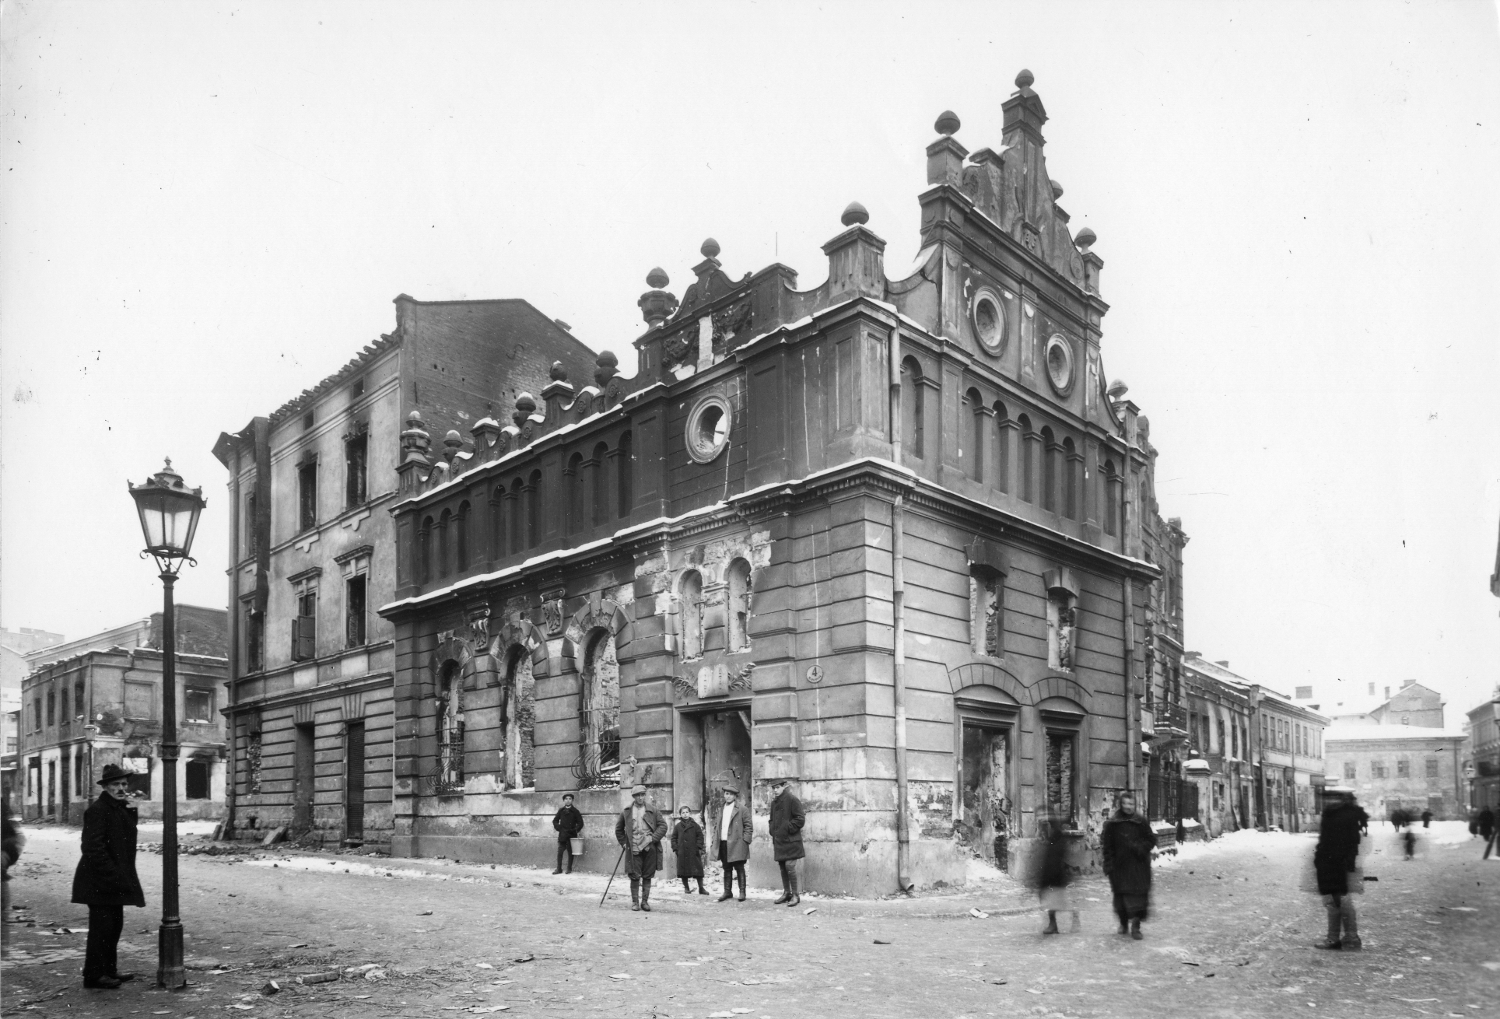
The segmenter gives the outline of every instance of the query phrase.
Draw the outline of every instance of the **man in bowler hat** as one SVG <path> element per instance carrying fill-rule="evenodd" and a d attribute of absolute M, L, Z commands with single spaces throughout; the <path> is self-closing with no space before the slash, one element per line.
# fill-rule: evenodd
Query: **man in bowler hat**
<path fill-rule="evenodd" d="M 84 987 L 94 989 L 115 989 L 135 975 L 118 972 L 117 949 L 124 922 L 123 906 L 145 907 L 144 896 L 135 868 L 138 815 L 130 801 L 128 772 L 116 765 L 106 765 L 98 782 L 104 789 L 99 797 L 85 812 L 82 835 L 82 856 L 74 876 L 72 902 L 89 906 L 89 927 L 83 973 Z"/>
<path fill-rule="evenodd" d="M 630 881 L 633 911 L 651 911 L 649 900 L 652 878 L 661 867 L 661 840 L 667 836 L 667 826 L 661 814 L 646 803 L 647 788 L 638 783 L 632 789 L 632 803 L 623 809 L 615 829 L 615 838 L 625 851 L 626 871 Z"/>

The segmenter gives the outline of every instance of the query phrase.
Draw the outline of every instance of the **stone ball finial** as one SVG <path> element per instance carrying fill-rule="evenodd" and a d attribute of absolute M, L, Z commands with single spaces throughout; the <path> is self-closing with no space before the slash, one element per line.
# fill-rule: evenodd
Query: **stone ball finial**
<path fill-rule="evenodd" d="M 869 213 L 861 203 L 856 201 L 850 203 L 843 212 L 841 216 L 841 222 L 844 226 L 861 225 L 866 224 L 869 219 Z"/>
<path fill-rule="evenodd" d="M 611 350 L 605 350 L 600 353 L 596 359 L 596 364 L 602 367 L 606 367 L 613 368 L 618 366 L 618 358 Z"/>
<path fill-rule="evenodd" d="M 945 110 L 940 114 L 935 123 L 935 128 L 940 135 L 950 136 L 956 133 L 960 128 L 961 124 L 957 115 L 952 110 Z"/>
<path fill-rule="evenodd" d="M 445 445 L 458 446 L 462 446 L 462 439 L 458 430 L 449 430 L 446 434 L 444 439 Z"/>
<path fill-rule="evenodd" d="M 528 413 L 535 411 L 537 405 L 532 395 L 526 392 L 521 392 L 517 397 L 515 401 L 515 406 L 516 410 Z"/>
<path fill-rule="evenodd" d="M 651 269 L 646 278 L 646 284 L 654 289 L 660 289 L 666 287 L 669 283 L 669 278 L 666 272 L 660 267 L 656 267 Z"/>
<path fill-rule="evenodd" d="M 1108 385 L 1107 394 L 1111 401 L 1116 402 L 1124 398 L 1128 391 L 1128 385 L 1121 379 L 1115 379 Z"/>
<path fill-rule="evenodd" d="M 1020 89 L 1028 89 L 1034 82 L 1034 75 L 1027 69 L 1022 69 L 1015 78 L 1015 85 Z"/>
<path fill-rule="evenodd" d="M 1059 200 L 1064 193 L 1064 187 L 1055 180 L 1049 180 L 1053 201 Z"/>
<path fill-rule="evenodd" d="M 713 258 L 717 257 L 721 249 L 719 244 L 714 238 L 708 237 L 702 244 L 700 248 L 701 254 L 708 258 Z"/>
<path fill-rule="evenodd" d="M 422 416 L 418 410 L 411 410 L 407 416 L 408 425 L 418 425 L 422 424 Z"/>
<path fill-rule="evenodd" d="M 554 381 L 567 381 L 568 373 L 561 361 L 554 361 L 551 366 L 549 372 L 550 378 Z"/>
<path fill-rule="evenodd" d="M 1094 231 L 1088 227 L 1083 227 L 1078 233 L 1075 238 L 1076 245 L 1086 252 L 1097 241 L 1097 237 Z"/>

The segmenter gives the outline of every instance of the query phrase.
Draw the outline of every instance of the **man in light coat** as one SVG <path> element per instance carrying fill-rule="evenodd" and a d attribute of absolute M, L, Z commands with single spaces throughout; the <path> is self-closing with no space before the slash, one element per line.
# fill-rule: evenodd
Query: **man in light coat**
<path fill-rule="evenodd" d="M 651 911 L 649 900 L 652 878 L 661 867 L 662 854 L 660 844 L 667 834 L 667 825 L 661 813 L 646 804 L 647 788 L 638 783 L 632 789 L 632 804 L 623 809 L 615 829 L 615 838 L 625 851 L 626 871 L 630 881 L 633 911 Z"/>
<path fill-rule="evenodd" d="M 750 811 L 738 802 L 738 790 L 727 786 L 723 791 L 724 801 L 721 811 L 718 835 L 718 857 L 724 869 L 724 891 L 717 901 L 723 902 L 734 898 L 732 882 L 737 876 L 738 884 L 738 901 L 743 902 L 746 896 L 745 864 L 748 860 L 750 843 L 753 839 L 753 824 Z"/>

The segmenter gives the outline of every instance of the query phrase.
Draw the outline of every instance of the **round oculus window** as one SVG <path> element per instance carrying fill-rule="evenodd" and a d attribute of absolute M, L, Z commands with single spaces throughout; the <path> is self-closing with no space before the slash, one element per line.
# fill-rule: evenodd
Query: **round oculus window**
<path fill-rule="evenodd" d="M 1045 357 L 1046 373 L 1053 387 L 1060 395 L 1064 395 L 1071 389 L 1074 373 L 1074 360 L 1071 346 L 1062 335 L 1053 335 L 1047 342 Z"/>
<path fill-rule="evenodd" d="M 685 438 L 688 452 L 696 462 L 706 463 L 716 458 L 727 445 L 732 422 L 732 410 L 727 400 L 722 395 L 714 394 L 704 398 L 697 403 L 689 415 Z"/>
<path fill-rule="evenodd" d="M 974 330 L 976 337 L 985 350 L 994 355 L 1002 355 L 1006 344 L 1006 323 L 1001 304 L 996 295 L 991 291 L 984 289 L 979 292 L 974 301 L 972 314 Z"/>

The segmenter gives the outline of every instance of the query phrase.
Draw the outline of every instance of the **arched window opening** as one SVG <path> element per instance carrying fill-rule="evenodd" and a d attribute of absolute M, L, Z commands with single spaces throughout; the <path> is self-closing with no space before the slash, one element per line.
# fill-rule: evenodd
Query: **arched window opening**
<path fill-rule="evenodd" d="M 564 473 L 565 486 L 567 497 L 567 506 L 566 533 L 571 534 L 583 530 L 585 522 L 582 468 L 583 458 L 581 453 L 574 453 L 570 458 Z"/>
<path fill-rule="evenodd" d="M 607 520 L 609 496 L 606 467 L 608 460 L 608 452 L 605 444 L 601 442 L 594 447 L 590 471 L 592 478 L 591 505 L 591 522 L 594 527 L 602 526 Z"/>
<path fill-rule="evenodd" d="M 454 552 L 455 572 L 463 572 L 470 567 L 469 554 L 468 525 L 471 507 L 467 500 L 461 503 L 453 522 L 453 537 L 452 544 Z"/>
<path fill-rule="evenodd" d="M 748 626 L 751 603 L 751 571 L 748 561 L 737 557 L 730 564 L 727 575 L 728 581 L 728 637 L 727 648 L 730 653 L 746 651 L 752 647 Z"/>
<path fill-rule="evenodd" d="M 417 574 L 419 583 L 428 583 L 433 577 L 432 547 L 434 526 L 432 516 L 424 517 L 417 534 Z"/>
<path fill-rule="evenodd" d="M 461 792 L 464 780 L 464 724 L 460 667 L 457 662 L 449 661 L 443 665 L 438 689 L 437 720 L 438 754 L 437 778 L 439 792 Z"/>
<path fill-rule="evenodd" d="M 628 517 L 634 508 L 633 467 L 633 456 L 632 435 L 630 431 L 625 431 L 620 437 L 617 455 L 618 501 L 618 516 L 622 518 Z"/>
<path fill-rule="evenodd" d="M 525 517 L 526 500 L 523 482 L 520 478 L 515 478 L 512 483 L 507 511 L 509 516 L 509 553 L 514 554 L 526 548 Z"/>
<path fill-rule="evenodd" d="M 1000 491 L 1009 493 L 1010 489 L 1010 428 L 1006 409 L 1003 404 L 997 401 L 992 408 L 995 422 L 994 431 L 997 455 L 997 473 L 995 484 Z"/>
<path fill-rule="evenodd" d="M 924 457 L 923 443 L 924 395 L 923 375 L 919 362 L 914 358 L 903 359 L 901 370 L 901 385 L 902 389 L 901 410 L 902 441 L 905 452 L 918 460 Z"/>
<path fill-rule="evenodd" d="M 684 574 L 680 585 L 679 602 L 679 615 L 682 644 L 681 657 L 685 660 L 698 659 L 703 654 L 704 646 L 702 593 L 702 577 L 697 571 L 689 571 Z"/>
<path fill-rule="evenodd" d="M 1036 455 L 1037 437 L 1027 416 L 1023 414 L 1018 420 L 1021 435 L 1022 453 L 1020 494 L 1023 500 L 1029 503 L 1035 503 Z"/>
<path fill-rule="evenodd" d="M 1043 427 L 1041 434 L 1041 441 L 1043 448 L 1043 464 L 1042 497 L 1041 504 L 1043 509 L 1056 512 L 1059 449 L 1050 427 Z"/>
<path fill-rule="evenodd" d="M 504 735 L 503 756 L 503 781 L 509 789 L 533 788 L 535 784 L 535 698 L 531 656 L 529 650 L 521 645 L 513 645 L 508 655 L 502 712 L 502 723 Z"/>
<path fill-rule="evenodd" d="M 1112 460 L 1107 459 L 1104 464 L 1101 476 L 1101 485 L 1103 506 L 1103 525 L 1106 535 L 1113 536 L 1117 535 L 1119 524 L 1119 515 L 1118 496 L 1116 487 L 1118 480 L 1115 467 Z"/>
<path fill-rule="evenodd" d="M 540 525 L 541 515 L 540 510 L 542 477 L 540 470 L 534 470 L 530 475 L 524 491 L 526 507 L 527 548 L 535 548 L 540 542 L 541 529 Z"/>
<path fill-rule="evenodd" d="M 506 494 L 504 485 L 498 485 L 492 492 L 489 507 L 489 517 L 490 533 L 489 538 L 490 558 L 497 560 L 506 556 L 506 541 L 504 505 Z"/>
<path fill-rule="evenodd" d="M 985 433 L 984 422 L 985 406 L 977 389 L 971 389 L 966 392 L 963 400 L 961 427 L 964 431 L 962 455 L 966 460 L 966 473 L 973 481 L 984 482 L 984 441 Z"/>
<path fill-rule="evenodd" d="M 619 723 L 619 677 L 614 635 L 601 627 L 592 632 L 587 641 L 581 678 L 580 761 L 575 773 L 582 788 L 610 788 L 619 786 L 620 746 Z"/>
<path fill-rule="evenodd" d="M 1064 439 L 1061 456 L 1063 475 L 1063 513 L 1072 520 L 1079 517 L 1077 476 L 1078 468 L 1078 459 L 1074 440 L 1070 437 Z"/>
<path fill-rule="evenodd" d="M 452 516 L 451 511 L 445 509 L 441 515 L 437 531 L 437 537 L 435 559 L 438 576 L 447 576 L 451 571 L 451 567 L 449 536 L 451 528 Z"/>

